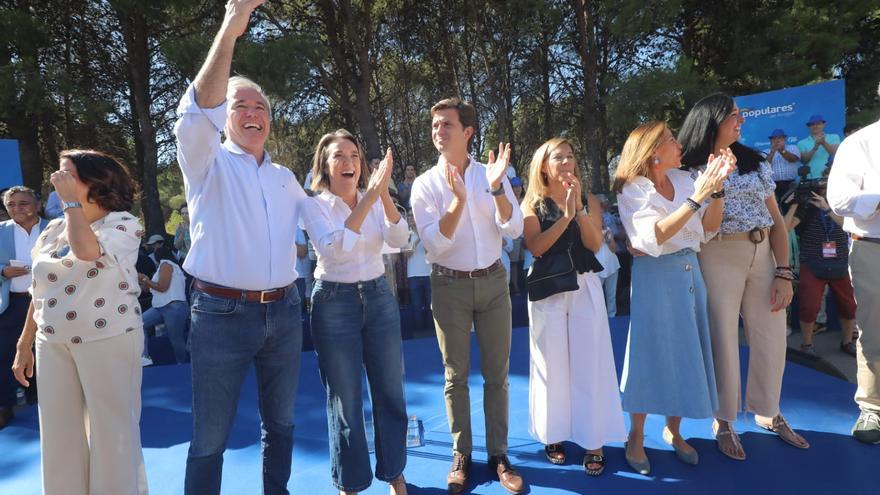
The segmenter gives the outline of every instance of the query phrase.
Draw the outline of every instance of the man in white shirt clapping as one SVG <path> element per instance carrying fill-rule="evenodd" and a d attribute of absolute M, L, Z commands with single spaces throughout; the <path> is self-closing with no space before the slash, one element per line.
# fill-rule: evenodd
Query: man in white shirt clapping
<path fill-rule="evenodd" d="M 416 179 L 412 190 L 411 201 L 419 236 L 426 249 L 428 262 L 432 263 L 431 290 L 436 332 L 445 367 L 445 393 L 448 418 L 453 439 L 454 458 L 447 480 L 450 493 L 461 493 L 466 485 L 471 462 L 472 442 L 468 380 L 470 357 L 470 330 L 473 325 L 480 348 L 481 371 L 484 379 L 484 408 L 489 466 L 509 492 L 520 493 L 523 489 L 523 479 L 507 459 L 508 407 L 508 374 L 511 337 L 511 307 L 507 276 L 500 262 L 502 235 L 515 239 L 522 234 L 523 218 L 506 175 L 511 147 L 500 145 L 497 158 L 490 152 L 488 165 L 480 164 L 467 153 L 476 125 L 476 114 L 473 106 L 455 97 L 441 101 L 432 107 L 432 140 L 440 155 L 437 164 Z"/>
<path fill-rule="evenodd" d="M 226 440 L 235 417 L 241 386 L 249 367 L 255 364 L 261 416 L 263 476 L 262 494 L 288 494 L 293 438 L 293 402 L 297 388 L 302 338 L 301 300 L 295 285 L 295 239 L 299 204 L 306 195 L 291 171 L 273 163 L 264 147 L 271 124 L 271 106 L 258 84 L 243 77 L 229 77 L 235 41 L 246 31 L 250 15 L 265 0 L 232 0 L 227 3 L 225 17 L 202 68 L 180 102 L 175 130 L 179 162 L 184 178 L 190 215 L 191 247 L 183 268 L 193 276 L 191 344 L 194 428 L 186 465 L 185 494 L 219 494 Z"/>

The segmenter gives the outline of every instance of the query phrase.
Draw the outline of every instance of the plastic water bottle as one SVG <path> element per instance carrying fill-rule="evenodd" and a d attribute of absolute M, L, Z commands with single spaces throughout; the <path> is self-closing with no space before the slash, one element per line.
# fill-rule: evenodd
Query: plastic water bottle
<path fill-rule="evenodd" d="M 22 406 L 26 404 L 27 403 L 26 394 L 24 389 L 20 387 L 19 386 L 16 390 L 16 403 L 18 406 Z"/>
<path fill-rule="evenodd" d="M 424 432 L 422 423 L 415 415 L 411 415 L 408 421 L 406 441 L 406 447 L 420 447 L 424 445 Z"/>

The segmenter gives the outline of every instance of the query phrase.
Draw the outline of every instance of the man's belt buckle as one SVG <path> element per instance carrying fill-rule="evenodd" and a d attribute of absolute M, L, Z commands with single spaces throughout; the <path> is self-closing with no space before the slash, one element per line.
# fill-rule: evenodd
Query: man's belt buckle
<path fill-rule="evenodd" d="M 264 304 L 272 302 L 271 300 L 267 299 L 268 296 L 274 294 L 277 289 L 272 290 L 261 291 L 260 294 L 260 304 Z"/>
<path fill-rule="evenodd" d="M 482 269 L 479 269 L 468 272 L 468 278 L 471 279 L 475 279 L 480 278 L 484 275 L 481 274 L 486 270 Z"/>
<path fill-rule="evenodd" d="M 754 244 L 759 244 L 763 241 L 765 236 L 764 229 L 758 228 L 753 228 L 749 233 L 749 240 Z"/>

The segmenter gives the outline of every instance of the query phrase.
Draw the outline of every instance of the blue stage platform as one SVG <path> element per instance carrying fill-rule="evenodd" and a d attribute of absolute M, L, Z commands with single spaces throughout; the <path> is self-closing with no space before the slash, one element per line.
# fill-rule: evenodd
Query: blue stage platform
<path fill-rule="evenodd" d="M 680 463 L 660 438 L 663 418 L 649 417 L 647 447 L 653 468 L 652 477 L 636 475 L 626 466 L 621 444 L 607 446 L 608 466 L 602 477 L 588 479 L 580 465 L 581 449 L 569 445 L 569 465 L 555 467 L 544 460 L 542 446 L 528 436 L 528 335 L 525 327 L 514 330 L 510 378 L 510 457 L 528 481 L 531 494 L 637 494 L 648 493 L 709 494 L 873 493 L 879 487 L 880 449 L 854 442 L 848 433 L 858 411 L 852 401 L 854 385 L 791 363 L 787 366 L 783 394 L 783 408 L 789 421 L 813 444 L 811 449 L 801 452 L 755 426 L 751 418 L 741 417 L 738 427 L 749 458 L 744 462 L 731 461 L 718 452 L 711 436 L 710 421 L 685 420 L 682 430 L 701 454 L 701 464 L 695 468 Z M 143 394 L 142 436 L 151 494 L 174 495 L 182 493 L 186 453 L 191 432 L 190 397 L 190 375 L 188 365 L 145 368 Z M 452 454 L 445 414 L 441 360 L 434 340 L 429 338 L 405 342 L 406 390 L 409 411 L 424 421 L 426 446 L 410 449 L 405 473 L 411 494 L 446 494 L 445 477 Z M 330 484 L 323 390 L 320 385 L 314 353 L 306 352 L 303 357 L 301 380 L 296 406 L 296 434 L 291 492 L 315 495 L 336 493 Z M 33 407 L 0 433 L 0 495 L 35 495 L 40 493 L 40 471 L 37 417 Z M 253 376 L 247 382 L 225 458 L 223 493 L 239 495 L 260 493 L 259 425 Z M 486 470 L 485 451 L 478 447 L 472 472 L 471 494 L 506 494 Z M 483 446 L 482 390 L 476 351 L 472 357 L 472 407 L 476 445 Z M 615 318 L 611 323 L 617 364 L 621 364 L 626 335 L 627 318 Z M 378 481 L 364 493 L 385 494 L 389 488 Z"/>

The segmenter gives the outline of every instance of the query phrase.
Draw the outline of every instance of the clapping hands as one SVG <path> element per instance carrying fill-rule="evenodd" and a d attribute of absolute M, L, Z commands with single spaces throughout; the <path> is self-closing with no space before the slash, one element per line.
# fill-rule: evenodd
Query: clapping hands
<path fill-rule="evenodd" d="M 736 158 L 730 149 L 726 148 L 718 155 L 710 154 L 705 172 L 700 173 L 695 182 L 695 192 L 694 199 L 699 202 L 705 201 L 708 196 L 715 192 L 722 190 L 726 179 L 736 168 Z"/>

